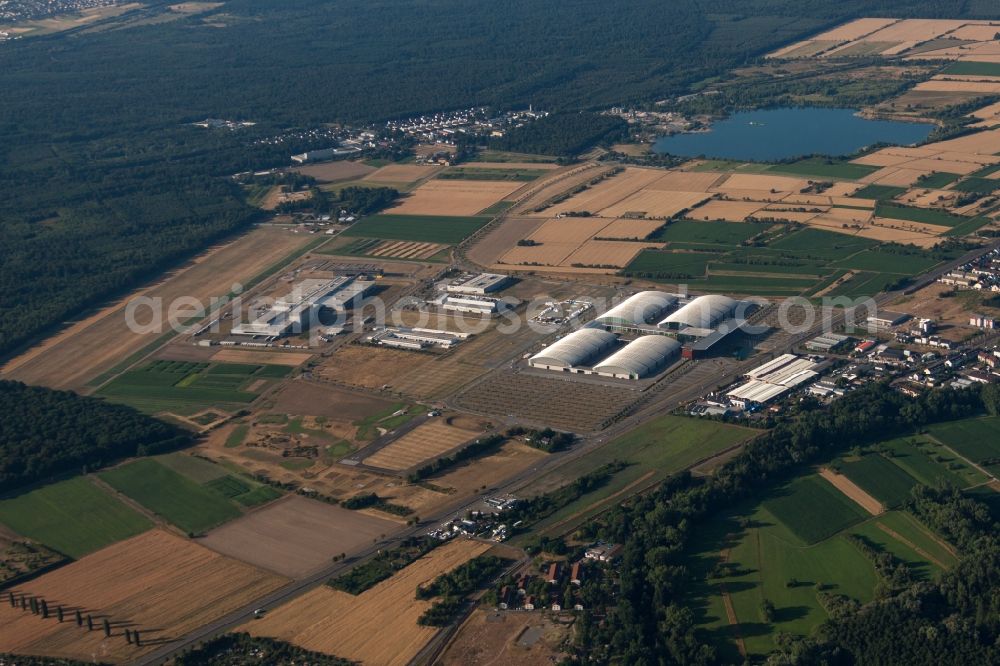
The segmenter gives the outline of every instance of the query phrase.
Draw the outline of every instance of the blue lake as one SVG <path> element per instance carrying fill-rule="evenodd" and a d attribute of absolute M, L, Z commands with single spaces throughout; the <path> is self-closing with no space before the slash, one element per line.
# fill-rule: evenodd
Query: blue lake
<path fill-rule="evenodd" d="M 854 109 L 802 108 L 780 108 L 736 113 L 724 120 L 714 123 L 710 131 L 675 135 L 659 139 L 653 146 L 653 151 L 681 156 L 756 161 L 774 161 L 814 154 L 834 157 L 851 154 L 867 146 L 881 142 L 899 145 L 910 145 L 923 141 L 934 129 L 933 125 L 885 120 L 871 120 L 859 117 Z"/>

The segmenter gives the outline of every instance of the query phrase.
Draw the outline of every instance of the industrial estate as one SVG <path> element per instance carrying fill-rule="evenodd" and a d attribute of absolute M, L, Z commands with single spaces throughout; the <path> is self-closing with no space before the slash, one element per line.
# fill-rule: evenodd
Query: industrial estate
<path fill-rule="evenodd" d="M 551 120 L 545 111 L 492 112 L 481 108 L 393 122 L 386 132 L 407 148 L 387 160 L 390 141 L 368 129 L 337 128 L 281 166 L 231 176 L 258 208 L 261 222 L 123 299 L 94 310 L 6 358 L 0 378 L 79 394 L 169 423 L 184 445 L 113 456 L 5 488 L 0 501 L 0 653 L 113 664 L 212 663 L 203 651 L 295 649 L 301 663 L 419 664 L 696 663 L 690 655 L 630 662 L 608 636 L 639 606 L 672 608 L 649 626 L 678 622 L 712 652 L 702 663 L 764 663 L 770 654 L 838 635 L 835 623 L 890 607 L 896 597 L 946 585 L 983 543 L 967 535 L 996 524 L 1000 507 L 1000 426 L 995 391 L 1000 379 L 1000 23 L 863 18 L 778 49 L 738 76 L 754 81 L 880 70 L 906 72 L 909 87 L 863 108 L 864 114 L 921 122 L 941 132 L 916 145 L 877 145 L 846 156 L 764 161 L 681 155 L 650 159 L 649 114 L 689 128 L 717 120 L 697 106 L 730 93 L 725 87 L 648 110 L 613 109 L 601 118 L 627 117 L 628 134 L 569 157 L 498 149 L 486 143 Z M 184 131 L 242 132 L 253 126 L 206 120 Z M 149 319 L 180 299 L 171 325 L 147 331 Z M 636 584 L 636 569 L 656 570 L 657 586 Z M 369 210 L 373 190 L 387 198 Z"/>

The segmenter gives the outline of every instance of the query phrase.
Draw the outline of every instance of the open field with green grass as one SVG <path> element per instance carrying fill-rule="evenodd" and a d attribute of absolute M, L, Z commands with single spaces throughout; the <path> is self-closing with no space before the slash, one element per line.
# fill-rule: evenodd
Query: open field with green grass
<path fill-rule="evenodd" d="M 769 249 L 793 253 L 812 259 L 819 259 L 829 261 L 843 260 L 861 251 L 876 246 L 877 242 L 868 239 L 815 229 L 807 228 L 794 232 L 776 240 L 768 245 Z"/>
<path fill-rule="evenodd" d="M 840 472 L 862 489 L 888 507 L 896 507 L 909 499 L 911 490 L 919 482 L 900 467 L 878 454 L 869 454 L 858 460 L 841 463 L 839 467 Z"/>
<path fill-rule="evenodd" d="M 982 418 L 967 419 L 934 425 L 929 430 L 930 434 L 936 439 L 949 447 L 960 455 L 977 464 L 996 465 L 992 461 L 1000 459 L 1000 417 L 984 417 Z"/>
<path fill-rule="evenodd" d="M 766 509 L 777 519 L 783 523 L 805 544 L 817 543 L 866 518 L 869 514 L 825 480 L 816 475 L 809 475 L 795 480 L 775 496 L 764 503 Z"/>
<path fill-rule="evenodd" d="M 839 268 L 867 271 L 879 271 L 885 273 L 895 273 L 903 275 L 914 275 L 928 271 L 941 261 L 924 253 L 905 254 L 883 251 L 873 249 L 864 251 L 834 263 Z"/>
<path fill-rule="evenodd" d="M 213 406 L 228 408 L 238 407 L 254 400 L 270 381 L 286 376 L 291 370 L 286 367 L 260 366 L 223 363 L 215 364 L 158 360 L 151 362 L 140 368 L 124 373 L 99 390 L 97 394 L 116 402 L 124 403 L 146 412 L 174 411 L 194 407 L 202 408 Z M 246 388 L 262 379 L 266 380 L 264 386 L 252 392 Z"/>
<path fill-rule="evenodd" d="M 960 61 L 952 64 L 942 71 L 942 74 L 982 76 L 1000 77 L 1000 63 L 968 61 Z"/>
<path fill-rule="evenodd" d="M 867 272 L 862 271 L 857 273 L 847 281 L 842 283 L 828 292 L 827 297 L 839 297 L 856 298 L 869 297 L 891 288 L 900 281 L 903 276 L 898 274 Z"/>
<path fill-rule="evenodd" d="M 961 178 L 962 175 L 944 172 L 936 172 L 919 178 L 916 184 L 919 187 L 931 189 L 938 189 L 943 188 Z"/>
<path fill-rule="evenodd" d="M 876 216 L 887 218 L 942 226 L 953 227 L 961 223 L 967 222 L 969 218 L 953 214 L 943 210 L 920 208 L 886 203 L 882 202 L 876 206 Z"/>
<path fill-rule="evenodd" d="M 869 185 L 854 193 L 852 196 L 863 199 L 872 199 L 879 200 L 892 199 L 906 192 L 907 188 L 894 186 L 878 185 Z"/>
<path fill-rule="evenodd" d="M 691 279 L 703 277 L 706 272 L 708 262 L 717 255 L 707 253 L 687 252 L 674 252 L 655 250 L 642 250 L 622 271 L 623 275 L 643 277 L 650 279 Z"/>
<path fill-rule="evenodd" d="M 914 436 L 881 443 L 878 448 L 885 449 L 889 459 L 921 483 L 931 487 L 938 487 L 945 485 L 957 488 L 964 488 L 980 484 L 987 480 L 985 475 L 958 458 L 939 444 L 924 436 Z"/>
<path fill-rule="evenodd" d="M 154 526 L 148 519 L 100 488 L 86 477 L 76 477 L 71 479 L 42 487 L 8 499 L 0 500 L 0 522 L 22 536 L 35 540 L 69 557 L 78 558 L 116 542 L 139 534 Z"/>
<path fill-rule="evenodd" d="M 701 636 L 718 649 L 722 663 L 743 663 L 733 639 L 739 634 L 751 655 L 764 655 L 775 648 L 778 634 L 806 636 L 829 617 L 820 596 L 824 594 L 843 595 L 863 604 L 873 600 L 878 578 L 871 561 L 845 536 L 858 535 L 910 565 L 919 578 L 930 579 L 956 563 L 956 557 L 935 534 L 906 512 L 892 511 L 876 517 L 865 515 L 814 544 L 804 544 L 799 534 L 767 509 L 778 498 L 765 496 L 745 503 L 701 526 L 694 536 L 684 562 L 697 581 L 685 602 L 694 612 Z M 722 591 L 727 592 L 739 626 L 729 626 Z M 774 606 L 773 618 L 766 621 L 760 607 L 766 599 Z M 789 486 L 796 487 L 815 475 L 794 480 Z M 807 515 L 813 505 L 800 507 L 800 514 Z"/>
<path fill-rule="evenodd" d="M 722 221 L 706 221 L 678 220 L 668 224 L 653 234 L 649 239 L 664 242 L 680 242 L 690 244 L 699 244 L 728 247 L 737 246 L 744 241 L 764 230 L 766 226 L 760 226 L 750 223 L 737 223 Z"/>
<path fill-rule="evenodd" d="M 100 477 L 114 488 L 188 533 L 200 533 L 241 515 L 237 507 L 224 496 L 200 485 L 191 479 L 151 459 L 142 459 L 101 473 Z"/>
<path fill-rule="evenodd" d="M 981 177 L 969 177 L 955 184 L 952 189 L 958 191 L 968 193 L 977 193 L 985 196 L 1000 188 L 1000 181 L 994 179 Z"/>
<path fill-rule="evenodd" d="M 647 423 L 563 466 L 553 473 L 553 479 L 542 479 L 541 484 L 562 485 L 616 460 L 628 462 L 629 466 L 613 475 L 609 482 L 597 490 L 582 497 L 539 523 L 535 528 L 544 532 L 551 527 L 557 533 L 570 531 L 587 517 L 607 507 L 599 502 L 614 495 L 621 498 L 664 479 L 702 460 L 732 447 L 757 435 L 757 430 L 694 418 L 666 415 Z"/>
<path fill-rule="evenodd" d="M 445 244 L 457 244 L 489 222 L 491 217 L 485 216 L 459 217 L 455 216 L 388 215 L 377 215 L 361 220 L 342 233 L 344 236 L 440 243 Z"/>

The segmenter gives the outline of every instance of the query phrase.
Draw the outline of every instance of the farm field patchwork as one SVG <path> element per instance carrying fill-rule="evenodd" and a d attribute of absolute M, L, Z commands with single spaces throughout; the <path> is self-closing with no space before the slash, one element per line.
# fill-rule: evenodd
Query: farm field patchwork
<path fill-rule="evenodd" d="M 102 472 L 100 478 L 116 489 L 188 533 L 199 533 L 240 516 L 240 510 L 223 495 L 208 489 L 151 459 L 142 459 Z"/>
<path fill-rule="evenodd" d="M 272 610 L 263 618 L 244 625 L 241 629 L 257 636 L 270 636 L 308 649 L 379 666 L 405 666 L 437 632 L 436 628 L 417 625 L 417 619 L 433 602 L 415 599 L 415 589 L 488 550 L 490 545 L 468 540 L 456 540 L 435 549 L 380 583 L 356 596 L 322 585 L 289 603 Z"/>
<path fill-rule="evenodd" d="M 972 462 L 985 465 L 995 476 L 1000 470 L 1000 417 L 987 417 L 983 418 L 967 419 L 932 426 L 929 430 L 933 437 Z"/>
<path fill-rule="evenodd" d="M 957 488 L 963 488 L 983 483 L 987 479 L 982 473 L 958 459 L 943 447 L 925 436 L 917 436 L 887 441 L 878 446 L 887 449 L 890 460 L 920 482 L 931 487 L 946 485 Z"/>
<path fill-rule="evenodd" d="M 150 529 L 153 525 L 149 520 L 100 488 L 86 477 L 77 477 L 42 487 L 8 499 L 0 500 L 0 522 L 22 536 L 35 540 L 69 557 L 78 558 L 121 540 L 129 538 Z"/>
<path fill-rule="evenodd" d="M 264 388 L 290 372 L 290 367 L 223 363 L 215 364 L 177 361 L 157 360 L 121 375 L 99 390 L 97 394 L 150 413 L 178 410 L 183 411 L 215 405 L 231 409 L 253 401 Z"/>
<path fill-rule="evenodd" d="M 105 638 L 103 630 L 88 631 L 72 621 L 60 623 L 50 616 L 48 620 L 5 604 L 0 605 L 0 621 L 5 629 L 0 635 L 0 652 L 37 655 L 47 655 L 90 662 L 97 653 L 103 662 L 130 663 L 158 647 L 245 605 L 285 584 L 286 579 L 222 556 L 192 542 L 159 530 L 152 531 L 104 549 L 17 587 L 18 591 L 83 610 L 98 619 L 107 618 L 111 624 L 111 638 Z M 126 642 L 123 632 L 126 626 L 142 634 L 142 647 L 137 647 Z"/>

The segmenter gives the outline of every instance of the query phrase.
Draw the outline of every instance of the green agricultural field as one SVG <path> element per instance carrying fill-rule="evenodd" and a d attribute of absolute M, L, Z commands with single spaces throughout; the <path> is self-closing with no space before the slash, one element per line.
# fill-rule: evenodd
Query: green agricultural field
<path fill-rule="evenodd" d="M 529 182 L 549 173 L 546 169 L 509 169 L 471 168 L 453 167 L 438 174 L 435 178 L 445 180 L 465 180 L 508 181 Z"/>
<path fill-rule="evenodd" d="M 807 177 L 823 178 L 843 180 L 857 180 L 877 171 L 880 167 L 828 160 L 820 158 L 811 158 L 788 164 L 779 164 L 771 166 L 767 171 L 776 173 L 797 175 Z"/>
<path fill-rule="evenodd" d="M 169 361 L 154 361 L 140 368 L 124 373 L 99 390 L 98 394 L 116 402 L 127 404 L 147 412 L 172 411 L 216 405 L 227 407 L 243 405 L 256 399 L 258 393 L 248 391 L 244 388 L 262 379 L 269 379 L 286 376 L 290 370 L 286 367 L 260 366 L 237 364 L 204 364 Z"/>
<path fill-rule="evenodd" d="M 664 479 L 700 461 L 754 437 L 759 432 L 753 429 L 694 418 L 666 415 L 642 425 L 562 467 L 549 478 L 542 479 L 538 486 L 562 485 L 616 460 L 628 462 L 629 466 L 613 475 L 609 482 L 597 490 L 582 497 L 539 523 L 536 528 L 544 533 L 547 528 L 554 526 L 556 532 L 570 531 L 588 516 L 605 508 L 600 501 L 627 489 L 635 491 Z M 572 516 L 572 521 L 564 522 Z"/>
<path fill-rule="evenodd" d="M 817 543 L 866 518 L 869 514 L 826 481 L 817 475 L 803 476 L 790 483 L 782 494 L 764 502 L 765 508 L 776 518 L 783 523 L 806 544 Z"/>
<path fill-rule="evenodd" d="M 457 244 L 489 222 L 491 217 L 485 216 L 464 217 L 405 215 L 377 215 L 361 220 L 342 233 L 346 236 L 450 244 Z"/>
<path fill-rule="evenodd" d="M 679 220 L 670 223 L 652 235 L 650 239 L 665 242 L 681 242 L 694 245 L 703 245 L 733 247 L 738 247 L 741 243 L 764 230 L 767 226 L 760 226 L 750 223 L 737 223 L 722 221 L 709 221 Z"/>
<path fill-rule="evenodd" d="M 938 537 L 909 513 L 902 511 L 891 511 L 849 529 L 848 533 L 861 535 L 879 547 L 891 553 L 912 567 L 919 577 L 926 578 L 935 577 L 956 564 L 958 559 L 953 551 Z"/>
<path fill-rule="evenodd" d="M 702 280 L 694 280 L 689 283 L 693 288 L 703 291 L 753 295 L 764 295 L 787 296 L 798 295 L 807 290 L 812 291 L 818 280 L 814 278 L 778 277 L 746 277 L 726 275 L 712 275 Z"/>
<path fill-rule="evenodd" d="M 488 216 L 492 217 L 504 212 L 515 205 L 516 201 L 500 201 L 479 212 L 478 216 Z"/>
<path fill-rule="evenodd" d="M 967 222 L 969 218 L 953 214 L 943 210 L 920 208 L 886 203 L 882 202 L 876 206 L 876 215 L 880 217 L 949 227 L 953 227 L 961 223 Z"/>
<path fill-rule="evenodd" d="M 852 278 L 836 287 L 827 294 L 828 297 L 839 297 L 856 298 L 871 297 L 883 291 L 887 291 L 901 280 L 902 276 L 898 274 L 888 274 L 862 271 L 855 274 Z"/>
<path fill-rule="evenodd" d="M 249 424 L 238 424 L 228 436 L 225 443 L 225 448 L 234 448 L 242 445 L 249 431 Z"/>
<path fill-rule="evenodd" d="M 966 220 L 955 225 L 947 232 L 942 235 L 946 236 L 964 236 L 973 233 L 982 227 L 990 223 L 991 219 L 988 216 L 982 215 L 970 218 L 966 218 Z"/>
<path fill-rule="evenodd" d="M 227 475 L 226 469 L 211 461 L 183 452 L 177 452 L 155 457 L 156 461 L 172 470 L 189 478 L 199 484 L 204 484 L 221 478 Z"/>
<path fill-rule="evenodd" d="M 152 459 L 141 459 L 134 462 L 101 473 L 100 477 L 113 487 L 188 533 L 200 534 L 241 514 L 235 505 L 223 496 L 206 488 Z"/>
<path fill-rule="evenodd" d="M 999 189 L 1000 189 L 1000 181 L 994 179 L 979 177 L 969 177 L 955 184 L 952 189 L 960 192 L 981 194 L 985 196 Z"/>
<path fill-rule="evenodd" d="M 149 520 L 97 486 L 87 477 L 78 477 L 46 486 L 0 502 L 0 522 L 22 536 L 35 540 L 69 557 L 78 558 L 111 544 L 142 533 L 154 526 Z"/>
<path fill-rule="evenodd" d="M 622 271 L 622 275 L 641 277 L 652 279 L 693 279 L 703 277 L 706 272 L 708 262 L 718 255 L 713 254 L 692 252 L 674 252 L 654 250 L 643 250 Z"/>
<path fill-rule="evenodd" d="M 696 532 L 685 564 L 698 581 L 687 603 L 694 611 L 703 638 L 719 650 L 721 663 L 743 663 L 733 643 L 734 632 L 728 621 L 721 595 L 722 587 L 728 593 L 739 624 L 739 631 L 749 652 L 756 655 L 766 654 L 775 648 L 777 633 L 805 636 L 828 617 L 817 596 L 817 585 L 824 585 L 830 593 L 845 595 L 863 603 L 871 601 L 877 580 L 873 566 L 855 546 L 839 535 L 811 546 L 802 545 L 797 536 L 757 502 L 733 514 L 714 519 Z M 763 621 L 759 607 L 766 598 L 775 606 L 774 620 L 769 624 Z M 727 559 L 726 566 L 719 568 L 723 550 Z"/>
<path fill-rule="evenodd" d="M 878 185 L 869 185 L 851 195 L 856 198 L 881 200 L 892 199 L 906 192 L 908 188 L 892 186 Z"/>
<path fill-rule="evenodd" d="M 977 463 L 1000 458 L 1000 417 L 985 417 L 983 418 L 966 419 L 930 426 L 929 431 L 932 436 L 972 462 Z"/>
<path fill-rule="evenodd" d="M 876 271 L 884 273 L 894 273 L 904 275 L 916 275 L 928 271 L 941 261 L 922 253 L 912 254 L 900 254 L 873 249 L 861 252 L 843 260 L 836 262 L 838 268 L 866 271 Z"/>
<path fill-rule="evenodd" d="M 985 481 L 985 475 L 956 458 L 940 446 L 923 437 L 910 437 L 893 440 L 879 444 L 879 449 L 886 449 L 888 459 L 922 484 L 932 487 L 949 486 L 957 488 L 965 488 Z M 948 460 L 939 462 L 936 458 L 947 453 Z"/>
<path fill-rule="evenodd" d="M 709 272 L 714 275 L 719 273 L 728 272 L 743 274 L 776 275 L 786 275 L 790 278 L 802 277 L 819 278 L 830 274 L 834 270 L 825 264 L 813 263 L 805 263 L 796 265 L 751 263 L 711 262 L 709 266 Z M 741 279 L 745 276 L 739 275 Z"/>
<path fill-rule="evenodd" d="M 911 489 L 920 483 L 900 467 L 878 454 L 867 455 L 856 461 L 841 463 L 840 470 L 845 476 L 886 506 L 891 507 L 898 506 L 910 498 Z"/>
<path fill-rule="evenodd" d="M 815 229 L 806 228 L 778 239 L 768 245 L 770 249 L 792 253 L 803 258 L 833 261 L 843 260 L 852 255 L 875 246 L 877 242 L 868 239 Z"/>
<path fill-rule="evenodd" d="M 919 187 L 931 189 L 938 189 L 943 188 L 961 178 L 962 175 L 944 172 L 936 172 L 919 178 L 916 184 Z"/>
<path fill-rule="evenodd" d="M 965 61 L 960 61 L 952 64 L 943 71 L 942 74 L 963 75 L 1000 77 L 1000 63 Z"/>

